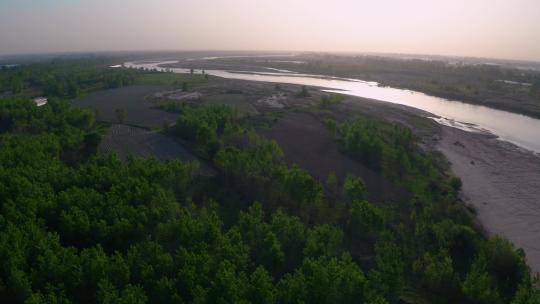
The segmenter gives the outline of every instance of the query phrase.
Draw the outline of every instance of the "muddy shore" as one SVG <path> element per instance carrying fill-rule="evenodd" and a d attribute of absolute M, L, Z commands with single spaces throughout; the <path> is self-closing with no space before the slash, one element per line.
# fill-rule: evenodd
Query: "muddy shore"
<path fill-rule="evenodd" d="M 350 100 L 348 107 L 353 110 L 399 122 L 411 128 L 415 134 L 421 138 L 425 148 L 439 150 L 450 162 L 452 172 L 462 180 L 462 198 L 467 206 L 474 208 L 478 222 L 488 235 L 500 235 L 511 241 L 518 248 L 525 250 L 528 264 L 534 272 L 540 272 L 540 155 L 522 149 L 510 143 L 499 140 L 492 135 L 468 132 L 455 128 L 439 125 L 430 125 L 429 120 L 419 118 L 431 116 L 427 113 L 413 108 L 364 99 Z M 418 118 L 419 126 L 414 123 L 414 117 Z"/>
<path fill-rule="evenodd" d="M 478 219 L 487 233 L 491 235 L 497 234 L 505 237 L 514 243 L 516 247 L 523 248 L 527 256 L 527 260 L 533 271 L 540 272 L 540 157 L 530 152 L 522 150 L 512 145 L 484 135 L 471 133 L 448 127 L 442 127 L 440 140 L 436 148 L 444 154 L 451 163 L 452 171 L 463 180 L 463 200 L 476 209 Z"/>

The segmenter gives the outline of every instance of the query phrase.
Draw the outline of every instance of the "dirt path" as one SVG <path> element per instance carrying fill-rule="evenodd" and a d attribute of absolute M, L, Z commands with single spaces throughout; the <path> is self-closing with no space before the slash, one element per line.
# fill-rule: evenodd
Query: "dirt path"
<path fill-rule="evenodd" d="M 488 233 L 501 235 L 513 242 L 516 246 L 524 249 L 527 255 L 527 260 L 533 271 L 540 272 L 540 157 L 536 156 L 529 152 L 521 151 L 514 146 L 483 135 L 469 133 L 449 127 L 443 127 L 440 141 L 437 147 L 448 159 L 452 164 L 452 170 L 463 180 L 463 192 L 465 201 L 476 208 L 478 219 Z"/>

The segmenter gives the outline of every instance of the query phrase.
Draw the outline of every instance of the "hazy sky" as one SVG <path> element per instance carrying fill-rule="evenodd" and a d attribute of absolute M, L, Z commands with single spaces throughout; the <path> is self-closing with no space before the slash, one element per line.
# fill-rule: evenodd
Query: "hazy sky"
<path fill-rule="evenodd" d="M 298 50 L 409 53 L 474 56 L 540 60 L 540 0 L 291 0 L 43 0 L 0 0 L 0 54 L 61 51 L 206 49 L 253 50 Z"/>

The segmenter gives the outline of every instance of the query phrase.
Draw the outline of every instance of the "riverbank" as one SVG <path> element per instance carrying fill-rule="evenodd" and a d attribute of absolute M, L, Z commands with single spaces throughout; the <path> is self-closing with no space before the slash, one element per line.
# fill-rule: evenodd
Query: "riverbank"
<path fill-rule="evenodd" d="M 342 114 L 348 117 L 356 112 L 399 122 L 409 127 L 422 139 L 427 149 L 439 149 L 451 163 L 453 172 L 463 180 L 463 197 L 465 202 L 475 207 L 480 221 L 486 232 L 504 236 L 526 252 L 530 267 L 536 272 L 540 271 L 540 247 L 534 246 L 540 242 L 540 204 L 537 199 L 540 195 L 540 157 L 489 135 L 467 132 L 439 125 L 427 117 L 434 116 L 416 108 L 423 108 L 436 112 L 441 110 L 436 103 L 438 99 L 428 98 L 419 103 L 419 99 L 427 96 L 409 93 L 401 94 L 397 97 L 416 102 L 408 106 L 348 96 L 339 107 Z M 531 142 L 536 143 L 536 122 L 522 124 L 523 128 L 519 128 L 519 119 L 526 119 L 517 115 L 485 108 L 480 108 L 465 104 L 459 104 L 459 108 L 450 101 L 440 101 L 441 106 L 447 105 L 454 107 L 449 113 L 458 114 L 470 119 L 480 119 L 487 124 L 506 122 L 498 130 L 500 135 L 509 132 L 513 136 L 520 136 L 528 132 L 533 135 Z M 245 91 L 242 86 L 266 87 L 266 91 L 270 92 L 274 85 L 268 82 L 287 82 L 291 84 L 291 93 L 297 92 L 303 83 L 300 78 L 272 77 L 235 74 L 230 75 L 223 71 L 223 77 L 236 78 L 236 80 L 221 80 L 229 84 L 236 83 L 241 87 L 239 92 Z M 318 101 L 315 95 L 308 100 L 291 99 L 285 103 L 298 108 L 298 102 L 306 102 L 311 105 L 316 105 Z M 327 83 L 317 80 L 308 79 L 310 86 L 319 87 L 335 86 L 339 81 Z M 456 121 L 471 122 L 467 119 L 456 119 Z M 249 85 L 245 80 L 257 80 Z M 379 90 L 368 86 L 367 92 L 372 89 Z M 340 89 L 350 89 L 348 86 Z M 388 98 L 394 96 L 382 95 Z M 222 76 L 218 73 L 214 76 Z"/>
<path fill-rule="evenodd" d="M 286 83 L 321 88 L 327 88 L 325 91 L 400 104 L 420 109 L 449 120 L 473 126 L 479 130 L 487 131 L 519 146 L 533 151 L 540 152 L 540 135 L 535 130 L 540 129 L 540 120 L 510 112 L 503 111 L 483 106 L 474 105 L 457 101 L 452 101 L 442 98 L 421 93 L 395 88 L 378 86 L 372 83 L 362 81 L 331 79 L 322 79 L 315 75 L 297 76 L 290 76 L 246 73 L 238 72 L 233 73 L 225 70 L 206 70 L 209 75 L 232 79 L 256 81 L 261 82 Z M 160 66 L 169 62 L 138 64 L 129 63 L 127 66 L 138 68 L 160 69 Z M 172 72 L 181 73 L 190 72 L 185 69 L 173 69 Z"/>
<path fill-rule="evenodd" d="M 475 210 L 477 222 L 488 235 L 499 235 L 508 239 L 518 248 L 522 248 L 526 254 L 528 264 L 534 272 L 540 272 L 540 212 L 540 155 L 522 149 L 512 144 L 498 139 L 494 135 L 468 132 L 455 128 L 437 124 L 428 119 L 429 113 L 406 106 L 359 98 L 350 99 L 350 97 L 341 105 L 344 111 L 351 113 L 357 112 L 401 123 L 412 129 L 421 140 L 425 148 L 441 152 L 450 163 L 451 171 L 462 180 L 462 199 L 467 207 Z"/>
<path fill-rule="evenodd" d="M 463 180 L 463 200 L 475 208 L 478 220 L 489 235 L 502 235 L 514 243 L 516 247 L 523 248 L 527 256 L 527 260 L 532 270 L 540 273 L 540 157 L 506 142 L 501 141 L 489 136 L 467 132 L 453 128 L 442 126 L 440 136 L 436 148 L 444 154 L 450 162 L 452 171 Z"/>
<path fill-rule="evenodd" d="M 340 54 L 299 54 L 294 60 L 304 60 L 306 64 L 293 66 L 280 64 L 279 68 L 290 68 L 301 73 L 323 74 L 378 82 L 382 85 L 422 92 L 426 94 L 452 100 L 459 100 L 470 104 L 486 106 L 492 108 L 533 117 L 540 118 L 540 86 L 538 82 L 539 72 L 534 69 L 535 63 L 523 63 L 528 68 L 517 68 L 511 64 L 506 64 L 502 62 L 498 65 L 483 64 L 481 60 L 473 64 L 467 64 L 458 59 L 441 58 L 431 61 L 394 58 L 382 56 L 359 56 Z"/>

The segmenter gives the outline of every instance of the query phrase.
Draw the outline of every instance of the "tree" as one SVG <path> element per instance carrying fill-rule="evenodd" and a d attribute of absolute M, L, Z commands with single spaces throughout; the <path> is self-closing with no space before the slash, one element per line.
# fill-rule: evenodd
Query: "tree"
<path fill-rule="evenodd" d="M 244 302 L 246 298 L 247 286 L 249 286 L 245 273 L 238 271 L 234 265 L 229 261 L 225 260 L 219 264 L 216 276 L 208 295 L 208 303 L 237 303 Z"/>
<path fill-rule="evenodd" d="M 522 284 L 518 290 L 511 304 L 533 304 L 540 303 L 540 290 L 538 286 L 538 282 L 535 278 L 535 282 Z"/>
<path fill-rule="evenodd" d="M 413 264 L 413 271 L 419 276 L 422 283 L 430 292 L 430 294 L 436 295 L 438 296 L 432 300 L 444 303 L 455 303 L 459 298 L 459 279 L 453 268 L 453 263 L 452 259 L 445 250 L 441 250 L 438 254 L 434 255 L 428 252 L 424 254 L 424 256 Z"/>
<path fill-rule="evenodd" d="M 282 246 L 285 259 L 295 263 L 296 257 L 302 256 L 302 250 L 304 247 L 306 236 L 306 229 L 299 217 L 287 215 L 284 210 L 280 208 L 272 214 L 270 226 L 271 231 L 276 235 Z"/>
<path fill-rule="evenodd" d="M 283 261 L 284 257 L 281 244 L 278 238 L 270 229 L 270 225 L 264 222 L 264 214 L 260 203 L 256 203 L 249 208 L 247 212 L 241 212 L 238 221 L 238 228 L 242 235 L 244 241 L 250 248 L 252 259 L 257 264 L 263 265 L 270 269 L 275 269 L 280 267 Z"/>
<path fill-rule="evenodd" d="M 462 291 L 468 299 L 477 303 L 487 304 L 490 303 L 495 304 L 503 302 L 497 290 L 492 287 L 493 283 L 491 275 L 487 271 L 487 262 L 484 256 L 479 256 L 474 262 L 470 270 L 462 284 Z"/>
<path fill-rule="evenodd" d="M 402 292 L 404 285 L 404 263 L 403 263 L 401 251 L 397 245 L 391 240 L 389 236 L 383 236 L 381 240 L 376 243 L 375 250 L 376 256 L 375 260 L 376 264 L 375 268 L 371 270 L 368 276 L 371 287 L 376 293 L 383 296 L 391 303 L 396 302 Z"/>
<path fill-rule="evenodd" d="M 327 188 L 334 192 L 337 192 L 338 188 L 338 181 L 335 172 L 330 172 L 330 173 L 327 178 L 326 182 Z"/>
<path fill-rule="evenodd" d="M 354 263 L 349 255 L 342 255 L 344 256 L 329 258 L 325 257 L 313 258 L 309 257 L 305 259 L 301 268 L 293 274 L 287 274 L 278 284 L 278 302 L 283 303 L 366 303 L 368 298 L 367 279 L 356 263 Z"/>
<path fill-rule="evenodd" d="M 500 294 L 504 301 L 510 301 L 517 290 L 520 284 L 525 278 L 529 276 L 529 271 L 525 261 L 525 257 L 522 250 L 515 250 L 514 246 L 507 240 L 497 236 L 490 239 L 485 243 L 483 248 L 481 248 L 481 255 L 485 257 L 486 269 L 492 276 L 496 280 Z"/>
<path fill-rule="evenodd" d="M 322 107 L 327 107 L 341 103 L 343 99 L 343 97 L 342 95 L 332 94 L 328 95 L 326 94 L 321 96 L 320 105 Z"/>
<path fill-rule="evenodd" d="M 128 285 L 125 289 L 119 290 L 108 281 L 102 281 L 99 285 L 98 295 L 100 303 L 109 304 L 117 303 L 122 304 L 142 304 L 147 303 L 148 300 L 143 290 L 140 286 L 136 286 Z"/>
<path fill-rule="evenodd" d="M 366 186 L 364 182 L 360 177 L 356 177 L 351 175 L 347 175 L 344 182 L 344 191 L 348 199 L 352 201 L 362 201 L 367 199 L 367 190 Z"/>
<path fill-rule="evenodd" d="M 338 132 L 338 126 L 337 122 L 333 119 L 325 119 L 325 123 L 328 129 L 329 129 L 333 136 L 335 136 Z"/>
<path fill-rule="evenodd" d="M 309 230 L 308 233 L 306 244 L 304 251 L 305 256 L 312 257 L 326 256 L 328 257 L 335 256 L 340 249 L 342 242 L 343 236 L 343 232 L 339 228 L 325 224 L 316 226 Z"/>
<path fill-rule="evenodd" d="M 295 95 L 300 98 L 309 97 L 310 95 L 310 94 L 307 87 L 306 86 L 302 86 L 301 90 Z"/>
<path fill-rule="evenodd" d="M 366 201 L 362 201 L 354 200 L 349 211 L 349 220 L 348 225 L 351 230 L 355 233 L 362 232 L 366 233 L 380 232 L 384 227 L 384 216 L 382 211 L 378 208 Z"/>
<path fill-rule="evenodd" d="M 276 302 L 275 293 L 274 287 L 272 281 L 272 277 L 268 273 L 263 267 L 259 266 L 250 276 L 250 286 L 249 284 L 247 299 L 252 303 L 270 304 Z"/>
<path fill-rule="evenodd" d="M 462 186 L 462 182 L 460 178 L 453 176 L 449 178 L 449 184 L 454 192 L 457 193 L 461 190 Z"/>

